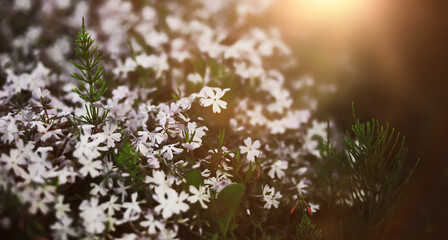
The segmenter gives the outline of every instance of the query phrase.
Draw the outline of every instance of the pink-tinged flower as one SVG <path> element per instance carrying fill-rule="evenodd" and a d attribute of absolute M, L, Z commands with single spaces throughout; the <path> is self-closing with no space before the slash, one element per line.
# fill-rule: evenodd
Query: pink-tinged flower
<path fill-rule="evenodd" d="M 200 100 L 201 105 L 205 107 L 212 105 L 214 114 L 215 113 L 221 113 L 221 108 L 226 110 L 227 106 L 227 102 L 219 99 L 224 96 L 225 92 L 229 91 L 231 89 L 226 89 L 222 90 L 218 88 L 213 88 L 205 87 L 204 91 L 206 96 Z"/>
<path fill-rule="evenodd" d="M 256 141 L 252 143 L 252 139 L 249 137 L 245 139 L 244 142 L 247 145 L 245 146 L 240 146 L 241 155 L 247 153 L 247 160 L 251 162 L 254 162 L 255 160 L 255 156 L 259 157 L 259 156 L 261 153 L 261 151 L 257 149 L 261 148 L 260 147 L 260 143 L 257 139 Z"/>
<path fill-rule="evenodd" d="M 43 142 L 45 142 L 52 137 L 56 138 L 54 139 L 59 139 L 59 135 L 62 135 L 62 130 L 60 129 L 51 130 L 49 129 L 53 126 L 50 124 L 46 127 L 42 124 L 37 124 L 37 129 L 40 134 L 40 140 Z"/>

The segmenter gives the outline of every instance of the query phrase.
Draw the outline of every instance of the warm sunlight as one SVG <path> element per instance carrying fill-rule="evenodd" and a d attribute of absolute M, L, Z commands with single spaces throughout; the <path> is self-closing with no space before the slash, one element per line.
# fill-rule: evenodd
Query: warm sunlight
<path fill-rule="evenodd" d="M 388 14 L 388 10 L 384 1 L 362 0 L 284 0 L 276 2 L 276 7 L 273 18 L 282 23 L 279 23 L 288 33 L 305 36 L 312 36 L 320 41 L 335 48 L 344 48 L 351 45 L 358 39 L 369 35 L 380 36 L 377 30 L 382 31 L 385 24 L 384 16 Z"/>
<path fill-rule="evenodd" d="M 323 25 L 334 28 L 346 28 L 355 21 L 358 21 L 367 16 L 372 12 L 371 0 L 287 0 L 286 2 L 285 8 L 292 10 L 296 13 L 291 15 L 300 15 L 301 20 L 313 25 Z"/>

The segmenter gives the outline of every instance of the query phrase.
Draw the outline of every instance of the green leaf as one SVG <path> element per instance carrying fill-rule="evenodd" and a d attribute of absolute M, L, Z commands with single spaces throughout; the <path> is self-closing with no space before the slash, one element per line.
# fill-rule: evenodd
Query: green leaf
<path fill-rule="evenodd" d="M 249 168 L 246 174 L 245 182 L 250 182 L 250 181 L 253 176 L 253 175 L 257 169 L 256 166 L 258 165 L 254 164 L 253 165 L 250 161 L 249 166 Z"/>
<path fill-rule="evenodd" d="M 97 46 L 92 49 L 90 49 L 95 40 L 91 38 L 90 34 L 86 31 L 83 17 L 81 31 L 78 33 L 77 40 L 75 40 L 75 54 L 78 59 L 78 63 L 74 61 L 70 61 L 80 72 L 82 74 L 75 73 L 71 74 L 72 77 L 88 84 L 88 86 L 81 85 L 79 88 L 74 90 L 82 99 L 90 103 L 90 112 L 86 106 L 87 116 L 80 116 L 88 122 L 95 125 L 95 129 L 103 122 L 106 117 L 108 112 L 106 111 L 101 115 L 99 115 L 99 109 L 92 107 L 93 103 L 100 101 L 105 92 L 107 91 L 108 87 L 105 82 L 100 81 L 104 73 L 104 68 L 100 63 L 102 58 L 99 54 Z"/>
<path fill-rule="evenodd" d="M 203 178 L 200 171 L 201 170 L 195 169 L 185 174 L 186 183 L 185 187 L 187 188 L 185 190 L 189 189 L 188 188 L 188 186 L 192 185 L 196 187 L 197 188 L 201 185 L 203 185 Z"/>
<path fill-rule="evenodd" d="M 306 213 L 302 217 L 301 222 L 297 225 L 296 234 L 297 240 L 321 240 L 322 238 L 322 231 L 318 229 L 316 229 L 316 225 L 312 223 L 312 222 Z"/>
<path fill-rule="evenodd" d="M 225 134 L 225 129 L 221 129 L 223 130 L 219 130 L 218 141 L 219 139 L 219 151 L 222 147 L 224 142 Z"/>
<path fill-rule="evenodd" d="M 240 203 L 244 193 L 244 186 L 238 183 L 234 183 L 229 185 L 222 190 L 219 194 L 217 199 L 215 203 L 216 208 L 220 210 L 218 218 L 218 223 L 220 227 L 221 233 L 224 236 L 226 236 L 230 224 L 235 215 Z"/>
<path fill-rule="evenodd" d="M 178 99 L 179 101 L 179 97 L 174 93 L 172 93 L 171 96 L 173 99 L 177 101 Z"/>

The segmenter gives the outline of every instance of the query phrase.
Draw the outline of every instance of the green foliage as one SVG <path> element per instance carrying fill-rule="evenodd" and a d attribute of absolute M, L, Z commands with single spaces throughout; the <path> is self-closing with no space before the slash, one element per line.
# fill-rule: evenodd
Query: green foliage
<path fill-rule="evenodd" d="M 219 130 L 218 139 L 219 145 L 218 149 L 221 149 L 224 144 L 225 134 L 225 129 L 221 129 L 223 130 Z"/>
<path fill-rule="evenodd" d="M 318 229 L 316 229 L 316 225 L 312 223 L 310 218 L 309 218 L 307 214 L 303 214 L 301 221 L 299 223 L 296 228 L 296 236 L 297 240 L 321 240 L 322 238 L 322 231 Z"/>
<path fill-rule="evenodd" d="M 324 190 L 323 199 L 327 201 L 331 216 L 335 218 L 340 225 L 340 239 L 380 239 L 395 206 L 402 194 L 418 164 L 419 159 L 407 174 L 403 171 L 408 150 L 405 146 L 405 139 L 393 129 L 390 130 L 389 125 L 384 126 L 374 119 L 370 122 L 362 123 L 356 116 L 353 108 L 354 124 L 342 139 L 343 143 L 343 151 L 337 150 L 327 141 L 321 152 L 323 161 L 318 168 L 318 179 L 322 188 L 330 188 L 329 192 Z"/>
<path fill-rule="evenodd" d="M 203 178 L 200 171 L 197 169 L 195 169 L 185 174 L 186 183 L 185 188 L 185 190 L 188 190 L 188 186 L 192 185 L 196 187 L 197 188 L 201 185 L 203 185 Z"/>
<path fill-rule="evenodd" d="M 244 192 L 244 185 L 236 183 L 235 184 L 231 184 L 223 189 L 219 194 L 216 200 L 215 205 L 218 209 L 219 214 L 217 219 L 221 233 L 224 238 L 227 234 L 229 227 L 232 232 L 234 227 L 231 227 L 230 225 L 234 219 L 236 213 L 239 207 L 239 204 L 243 196 Z M 236 226 L 235 224 L 231 226 Z"/>
<path fill-rule="evenodd" d="M 104 111 L 100 114 L 100 109 L 94 103 L 98 102 L 108 89 L 106 82 L 102 81 L 101 79 L 104 73 L 103 66 L 100 64 L 101 58 L 97 50 L 98 46 L 91 50 L 90 49 L 95 40 L 91 38 L 90 34 L 86 30 L 84 24 L 84 17 L 82 23 L 82 29 L 78 34 L 78 38 L 75 42 L 75 54 L 79 62 L 71 61 L 76 68 L 78 68 L 81 74 L 75 73 L 71 74 L 72 77 L 80 81 L 79 88 L 75 88 L 73 91 L 78 94 L 80 98 L 90 103 L 89 106 L 85 105 L 87 116 L 82 115 L 80 121 L 94 125 L 96 130 L 98 125 L 102 123 L 105 119 L 107 117 L 108 111 Z"/>
<path fill-rule="evenodd" d="M 140 170 L 140 159 L 137 153 L 135 153 L 134 149 L 128 139 L 126 139 L 120 147 L 120 151 L 119 149 L 118 154 L 114 159 L 115 163 L 117 166 L 119 168 L 130 174 L 131 179 L 137 179 L 142 181 L 143 179 L 142 175 L 138 174 Z"/>

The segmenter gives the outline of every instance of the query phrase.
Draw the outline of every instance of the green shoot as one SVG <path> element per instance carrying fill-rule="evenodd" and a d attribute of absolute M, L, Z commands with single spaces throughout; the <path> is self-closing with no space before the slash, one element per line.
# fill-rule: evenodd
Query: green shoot
<path fill-rule="evenodd" d="M 100 124 L 104 121 L 108 114 L 108 111 L 100 111 L 100 108 L 95 103 L 100 101 L 102 97 L 108 88 L 105 82 L 101 80 L 104 72 L 104 67 L 100 64 L 101 58 L 97 50 L 98 46 L 91 50 L 90 49 L 95 40 L 91 38 L 90 34 L 86 31 L 83 17 L 82 24 L 82 29 L 78 34 L 78 38 L 75 42 L 75 53 L 79 63 L 71 60 L 75 67 L 80 70 L 81 74 L 75 73 L 69 75 L 81 81 L 79 87 L 72 90 L 79 95 L 79 97 L 90 103 L 85 105 L 87 116 L 81 116 L 81 119 L 76 119 L 82 122 L 94 125 L 96 130 Z"/>

